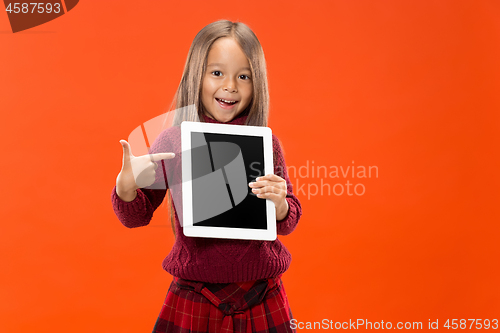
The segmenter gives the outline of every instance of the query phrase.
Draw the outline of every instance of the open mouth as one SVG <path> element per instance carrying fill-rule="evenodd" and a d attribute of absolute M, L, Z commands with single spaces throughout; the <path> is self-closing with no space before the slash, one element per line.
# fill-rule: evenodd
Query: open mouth
<path fill-rule="evenodd" d="M 219 105 L 224 108 L 226 109 L 228 108 L 232 108 L 236 103 L 237 105 L 238 101 L 227 100 L 225 99 L 215 98 Z"/>

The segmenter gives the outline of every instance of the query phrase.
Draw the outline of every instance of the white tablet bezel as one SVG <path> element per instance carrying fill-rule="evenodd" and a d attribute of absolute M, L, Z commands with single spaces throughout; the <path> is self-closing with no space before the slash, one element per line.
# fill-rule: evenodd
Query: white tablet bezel
<path fill-rule="evenodd" d="M 267 229 L 230 228 L 226 227 L 200 226 L 193 225 L 193 212 L 191 170 L 191 156 L 189 152 L 194 148 L 191 145 L 191 133 L 195 132 L 238 135 L 251 136 L 255 136 L 263 138 L 264 153 L 264 171 L 266 175 L 274 173 L 273 158 L 272 130 L 268 127 L 225 124 L 182 121 L 181 126 L 182 166 L 182 174 L 183 232 L 185 236 L 194 237 L 258 240 L 265 240 L 272 241 L 277 238 L 276 225 L 276 213 L 274 203 L 269 199 L 261 199 L 266 201 Z"/>

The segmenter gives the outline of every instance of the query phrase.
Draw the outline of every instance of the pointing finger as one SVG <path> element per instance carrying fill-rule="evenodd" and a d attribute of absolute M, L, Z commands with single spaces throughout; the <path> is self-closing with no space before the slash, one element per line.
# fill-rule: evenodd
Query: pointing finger
<path fill-rule="evenodd" d="M 158 153 L 154 154 L 150 154 L 151 161 L 154 162 L 159 161 L 165 159 L 170 159 L 175 157 L 175 154 L 173 153 Z"/>

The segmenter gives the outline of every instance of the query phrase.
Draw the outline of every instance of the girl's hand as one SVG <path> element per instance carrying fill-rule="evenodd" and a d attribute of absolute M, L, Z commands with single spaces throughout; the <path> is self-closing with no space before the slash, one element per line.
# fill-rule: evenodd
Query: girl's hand
<path fill-rule="evenodd" d="M 253 193 L 257 195 L 257 197 L 265 199 L 269 199 L 274 202 L 276 209 L 276 217 L 277 221 L 283 220 L 287 214 L 289 209 L 287 201 L 286 202 L 287 188 L 286 181 L 282 178 L 273 174 L 269 174 L 264 176 L 257 178 L 255 182 L 248 183 L 251 188 Z"/>
<path fill-rule="evenodd" d="M 123 150 L 122 168 L 116 179 L 116 194 L 123 200 L 129 202 L 134 200 L 137 194 L 136 190 L 153 184 L 155 180 L 156 173 L 155 171 L 158 166 L 155 162 L 164 159 L 170 159 L 176 156 L 174 153 L 163 153 L 143 155 L 136 158 L 132 153 L 128 142 L 124 140 L 120 140 Z"/>

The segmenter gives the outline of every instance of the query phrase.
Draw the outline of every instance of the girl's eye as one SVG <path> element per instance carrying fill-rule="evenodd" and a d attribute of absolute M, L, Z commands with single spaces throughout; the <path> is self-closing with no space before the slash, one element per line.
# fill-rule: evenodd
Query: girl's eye
<path fill-rule="evenodd" d="M 222 73 L 219 71 L 214 71 L 211 73 L 217 76 L 220 76 Z"/>
<path fill-rule="evenodd" d="M 244 80 L 248 80 L 251 78 L 247 75 L 240 75 L 240 78 L 241 76 Z"/>

